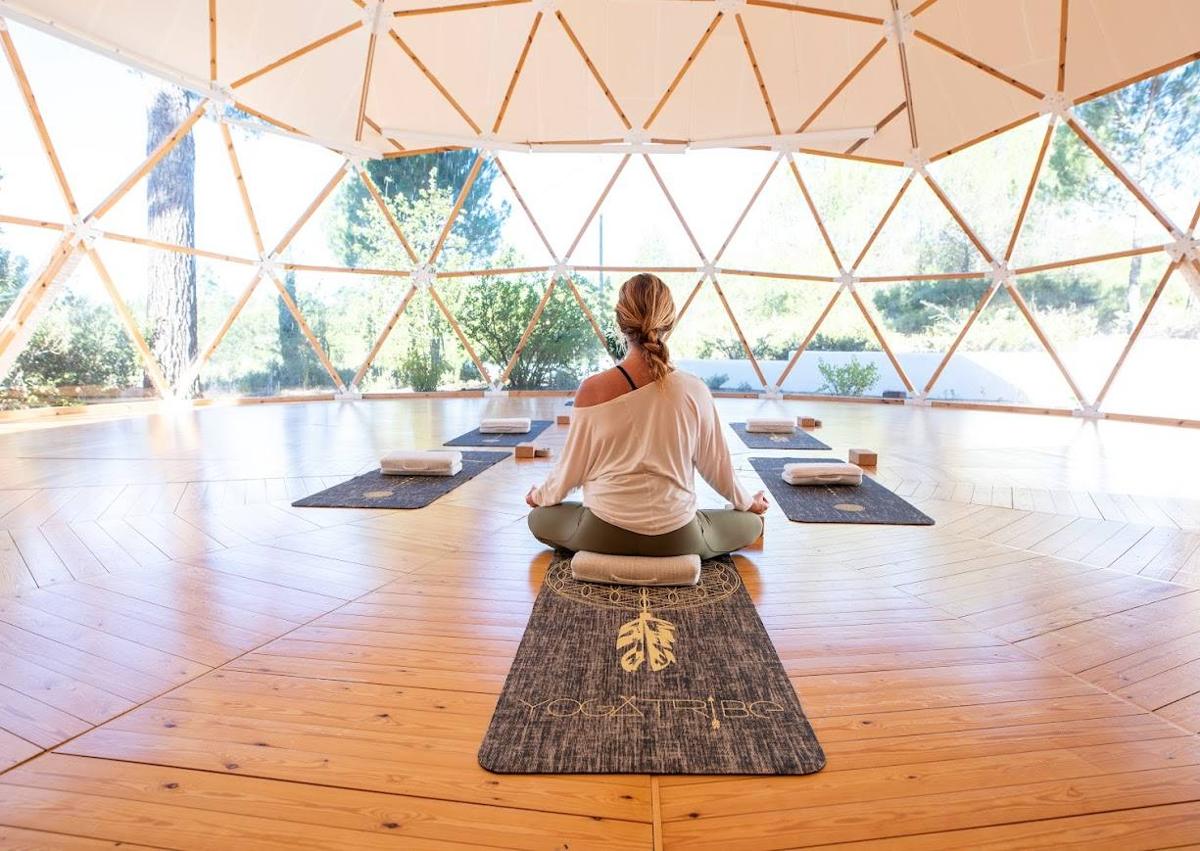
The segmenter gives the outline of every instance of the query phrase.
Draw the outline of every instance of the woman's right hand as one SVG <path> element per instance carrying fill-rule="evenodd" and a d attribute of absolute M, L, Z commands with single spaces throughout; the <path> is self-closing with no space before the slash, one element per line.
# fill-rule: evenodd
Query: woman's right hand
<path fill-rule="evenodd" d="M 753 500 L 748 510 L 752 513 L 759 515 L 765 514 L 769 507 L 769 502 L 764 491 L 759 491 L 754 495 Z"/>

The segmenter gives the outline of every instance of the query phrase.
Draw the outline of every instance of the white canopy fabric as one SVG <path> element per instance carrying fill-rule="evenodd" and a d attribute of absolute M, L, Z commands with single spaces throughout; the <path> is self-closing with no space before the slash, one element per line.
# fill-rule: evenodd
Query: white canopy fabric
<path fill-rule="evenodd" d="M 1056 91 L 1075 103 L 1199 56 L 1200 1 L 1182 0 L 813 0 L 806 4 L 765 0 L 316 0 L 0 0 L 0 14 L 46 29 L 208 94 L 231 98 L 243 109 L 336 149 L 372 155 L 471 143 L 483 136 L 492 144 L 695 142 L 714 140 L 733 146 L 770 146 L 765 137 L 803 132 L 792 147 L 897 163 L 939 157 L 1052 106 Z"/>

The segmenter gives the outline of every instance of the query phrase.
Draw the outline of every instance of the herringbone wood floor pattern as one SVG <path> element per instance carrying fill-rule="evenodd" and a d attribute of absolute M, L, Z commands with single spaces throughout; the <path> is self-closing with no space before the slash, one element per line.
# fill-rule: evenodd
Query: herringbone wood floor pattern
<path fill-rule="evenodd" d="M 196 848 L 516 847 L 521 848 L 777 848 L 831 844 L 922 848 L 1158 848 L 1200 843 L 1200 504 L 1187 462 L 1200 449 L 1200 434 L 1162 427 L 885 406 L 808 404 L 826 422 L 820 436 L 838 452 L 861 444 L 881 451 L 880 479 L 939 520 L 936 527 L 804 526 L 771 513 L 764 551 L 738 555 L 737 563 L 829 756 L 825 772 L 803 778 L 499 776 L 480 770 L 474 758 L 549 555 L 526 533 L 521 495 L 551 461 L 504 462 L 425 510 L 409 512 L 290 508 L 289 501 L 368 468 L 384 447 L 435 444 L 473 426 L 489 403 L 503 413 L 551 414 L 554 399 L 444 399 L 252 406 L 34 430 L 6 425 L 0 446 L 0 847 L 85 847 L 109 844 Z M 725 419 L 741 418 L 764 403 L 723 399 Z M 757 485 L 745 451 L 729 433 L 745 481 Z M 561 445 L 566 429 L 555 428 L 544 442 Z"/>

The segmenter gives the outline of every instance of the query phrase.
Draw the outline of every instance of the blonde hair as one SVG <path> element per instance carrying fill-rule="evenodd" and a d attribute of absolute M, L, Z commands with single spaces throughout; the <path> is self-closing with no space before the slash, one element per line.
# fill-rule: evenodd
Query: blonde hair
<path fill-rule="evenodd" d="M 653 274 L 640 273 L 627 280 L 621 287 L 616 306 L 616 317 L 618 326 L 628 341 L 640 347 L 644 353 L 649 370 L 655 381 L 661 381 L 671 370 L 669 351 L 665 340 L 673 328 L 676 321 L 676 309 L 670 290 L 662 280 Z"/>

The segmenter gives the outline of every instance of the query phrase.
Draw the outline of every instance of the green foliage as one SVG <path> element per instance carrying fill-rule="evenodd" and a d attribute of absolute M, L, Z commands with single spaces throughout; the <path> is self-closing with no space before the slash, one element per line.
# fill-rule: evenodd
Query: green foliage
<path fill-rule="evenodd" d="M 808 347 L 812 351 L 835 351 L 842 352 L 875 351 L 879 350 L 877 343 L 860 335 L 828 335 L 820 331 L 813 338 Z M 794 350 L 796 345 L 789 347 Z"/>
<path fill-rule="evenodd" d="M 410 342 L 396 370 L 397 383 L 417 392 L 432 392 L 439 388 L 442 377 L 453 369 L 445 359 L 442 339 L 434 336 L 431 340 L 428 350 L 420 347 L 414 341 Z"/>
<path fill-rule="evenodd" d="M 1163 173 L 1172 169 L 1178 152 L 1186 149 L 1200 133 L 1200 63 L 1191 63 L 1180 68 L 1131 85 L 1076 107 L 1076 116 L 1140 184 L 1155 183 Z M 1103 181 L 1098 178 L 1106 167 L 1082 145 L 1056 145 L 1049 159 L 1046 186 L 1056 197 L 1066 200 L 1081 200 L 1093 205 L 1111 205 L 1129 195 L 1105 173 Z"/>
<path fill-rule="evenodd" d="M 820 351 L 865 351 L 878 350 L 878 346 L 863 336 L 855 335 L 830 335 L 820 332 L 813 337 L 807 350 Z M 762 360 L 789 360 L 799 345 L 801 338 L 794 336 L 780 340 L 764 336 L 751 343 L 750 348 L 756 358 Z M 705 359 L 714 358 L 736 360 L 745 358 L 745 351 L 740 341 L 735 337 L 709 337 L 700 342 L 698 358 Z"/>
<path fill-rule="evenodd" d="M 720 390 L 729 381 L 730 375 L 723 373 L 711 375 L 703 379 L 708 388 L 713 391 Z"/>
<path fill-rule="evenodd" d="M 465 181 L 475 158 L 475 151 L 459 150 L 419 156 L 369 161 L 366 165 L 367 172 L 398 215 L 406 234 L 419 256 L 426 257 L 438 231 L 410 221 L 416 210 L 404 201 L 436 197 L 449 199 L 445 209 L 447 214 Z M 488 203 L 491 186 L 499 172 L 495 162 L 484 160 L 456 221 L 455 230 L 472 259 L 481 260 L 491 257 L 499 248 L 503 223 L 510 212 L 507 203 L 495 208 Z M 380 215 L 361 180 L 344 181 L 338 203 L 341 221 L 332 237 L 333 247 L 349 266 L 363 265 L 376 256 L 378 246 L 374 241 L 362 242 L 362 232 L 373 230 L 370 223 Z M 387 235 L 393 242 L 396 238 L 389 228 Z M 410 232 L 414 225 L 418 233 Z M 444 214 L 438 225 L 446 219 Z"/>
<path fill-rule="evenodd" d="M 818 369 L 824 381 L 817 392 L 843 396 L 861 396 L 873 387 L 880 377 L 878 367 L 872 363 L 862 363 L 852 355 L 847 362 L 841 365 L 830 364 L 823 359 L 818 361 Z"/>
<path fill-rule="evenodd" d="M 583 372 L 595 370 L 603 352 L 590 324 L 570 293 L 566 283 L 559 280 L 510 375 L 509 386 L 515 389 L 566 389 L 576 387 Z M 545 290 L 545 283 L 537 278 L 521 277 L 485 277 L 461 290 L 454 304 L 456 318 L 484 361 L 504 366 L 518 346 L 526 326 Z M 571 279 L 587 301 L 599 301 L 598 285 L 579 275 Z"/>
<path fill-rule="evenodd" d="M 17 394 L 8 402 L 19 407 L 77 404 L 91 397 L 111 395 L 118 391 L 141 384 L 141 373 L 136 354 L 111 309 L 68 292 L 63 294 L 43 317 L 5 382 Z"/>

